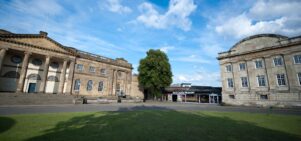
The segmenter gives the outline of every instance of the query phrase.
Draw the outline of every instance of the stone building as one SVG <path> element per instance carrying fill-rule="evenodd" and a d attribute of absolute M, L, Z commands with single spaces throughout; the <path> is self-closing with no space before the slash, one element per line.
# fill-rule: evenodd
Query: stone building
<path fill-rule="evenodd" d="M 65 94 L 77 95 L 96 96 L 114 96 L 121 94 L 128 96 L 131 96 L 132 82 L 132 65 L 122 58 L 112 59 L 82 51 L 69 47 L 63 45 L 48 37 L 46 32 L 41 32 L 38 34 L 16 34 L 4 30 L 0 30 L 0 92 L 29 93 L 42 93 Z M 143 98 L 142 92 L 134 95 Z M 138 87 L 135 83 L 133 87 Z"/>
<path fill-rule="evenodd" d="M 225 52 L 219 53 L 218 58 L 221 70 L 222 90 L 222 99 L 225 104 L 241 105 L 283 106 L 301 106 L 301 36 L 290 38 L 284 36 L 272 34 L 261 34 L 248 37 L 235 44 L 229 51 Z"/>

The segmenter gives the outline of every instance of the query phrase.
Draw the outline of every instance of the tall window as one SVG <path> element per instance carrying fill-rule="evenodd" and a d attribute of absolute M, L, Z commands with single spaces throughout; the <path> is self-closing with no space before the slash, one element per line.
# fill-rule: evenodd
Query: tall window
<path fill-rule="evenodd" d="M 103 84 L 103 81 L 100 81 L 98 87 L 98 91 L 103 91 L 103 86 L 104 88 Z"/>
<path fill-rule="evenodd" d="M 301 72 L 299 72 L 298 75 L 299 85 L 301 85 Z"/>
<path fill-rule="evenodd" d="M 81 84 L 80 79 L 76 79 L 75 81 L 74 88 L 75 91 L 79 91 L 80 89 L 80 82 Z"/>
<path fill-rule="evenodd" d="M 278 57 L 274 58 L 274 65 L 277 66 L 282 66 L 283 64 L 283 62 L 282 57 Z"/>
<path fill-rule="evenodd" d="M 228 88 L 233 88 L 233 79 L 232 78 L 228 78 L 227 80 L 228 84 Z"/>
<path fill-rule="evenodd" d="M 246 63 L 241 63 L 239 64 L 240 70 L 240 71 L 244 71 L 246 68 Z"/>
<path fill-rule="evenodd" d="M 279 86 L 281 86 L 286 85 L 285 76 L 284 74 L 277 74 L 277 81 Z"/>
<path fill-rule="evenodd" d="M 261 75 L 257 76 L 258 81 L 258 85 L 261 86 L 266 86 L 265 76 L 264 75 Z"/>
<path fill-rule="evenodd" d="M 296 55 L 295 54 L 294 59 L 295 64 L 301 64 L 301 55 Z"/>
<path fill-rule="evenodd" d="M 100 71 L 102 75 L 106 75 L 106 69 L 102 68 Z"/>
<path fill-rule="evenodd" d="M 77 69 L 79 71 L 83 71 L 84 69 L 83 64 L 77 64 L 76 70 Z"/>
<path fill-rule="evenodd" d="M 91 66 L 89 68 L 89 72 L 94 73 L 95 71 L 95 67 Z"/>
<path fill-rule="evenodd" d="M 93 87 L 93 81 L 91 80 L 89 80 L 87 84 L 87 91 L 91 91 Z"/>
<path fill-rule="evenodd" d="M 263 68 L 263 61 L 261 60 L 256 60 L 255 62 L 255 66 L 258 70 L 258 68 Z"/>
<path fill-rule="evenodd" d="M 121 91 L 120 87 L 120 83 L 117 83 L 116 88 L 116 92 L 120 92 Z"/>
<path fill-rule="evenodd" d="M 232 66 L 231 65 L 227 65 L 226 68 L 226 72 L 232 72 Z"/>
<path fill-rule="evenodd" d="M 242 87 L 248 87 L 248 81 L 247 77 L 241 77 L 241 81 Z"/>

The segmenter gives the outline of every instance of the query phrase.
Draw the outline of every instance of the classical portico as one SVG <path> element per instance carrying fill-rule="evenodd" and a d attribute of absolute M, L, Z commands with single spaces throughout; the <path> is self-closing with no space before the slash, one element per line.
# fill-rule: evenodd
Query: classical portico
<path fill-rule="evenodd" d="M 72 84 L 68 84 L 64 81 L 69 79 L 69 83 L 72 83 L 71 78 L 66 79 L 65 76 L 69 77 L 69 74 L 66 74 L 67 69 L 74 68 L 75 57 L 72 53 L 65 49 L 59 44 L 53 40 L 47 37 L 47 33 L 41 32 L 40 34 L 33 35 L 23 34 L 25 35 L 6 34 L 0 34 L 0 72 L 1 86 L 0 91 L 6 92 L 29 93 L 55 93 L 62 94 L 68 92 L 70 93 L 71 88 Z M 70 88 L 63 88 L 68 85 Z M 51 85 L 54 88 L 50 88 Z M 65 89 L 68 91 L 63 91 Z M 67 64 L 69 67 L 67 68 Z"/>
<path fill-rule="evenodd" d="M 48 37 L 46 32 L 41 32 L 38 34 L 17 34 L 2 30 L 0 32 L 0 92 L 9 92 L 21 94 L 26 93 L 30 94 L 34 93 L 45 94 L 43 93 L 56 94 L 66 94 L 99 97 L 104 96 L 116 97 L 120 93 L 127 96 L 131 96 L 131 88 L 139 86 L 136 82 L 132 85 L 132 65 L 122 58 L 113 59 L 98 55 L 78 50 L 74 48 L 65 46 Z M 139 93 L 135 94 L 135 97 L 143 97 L 143 94 L 139 91 L 134 91 Z"/>

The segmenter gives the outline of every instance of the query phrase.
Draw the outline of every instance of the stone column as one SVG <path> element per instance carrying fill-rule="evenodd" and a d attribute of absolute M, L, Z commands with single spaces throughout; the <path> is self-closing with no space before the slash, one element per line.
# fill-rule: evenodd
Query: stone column
<path fill-rule="evenodd" d="M 47 80 L 49 66 L 50 58 L 50 56 L 46 56 L 46 59 L 43 70 L 44 71 L 41 78 L 41 83 L 39 92 L 44 93 L 45 93 L 45 91 Z"/>
<path fill-rule="evenodd" d="M 246 67 L 247 78 L 248 84 L 248 90 L 250 93 L 251 88 L 251 85 L 249 77 L 249 73 L 248 60 L 244 60 L 244 61 L 246 65 L 245 67 Z"/>
<path fill-rule="evenodd" d="M 67 64 L 67 60 L 64 60 L 62 70 L 61 71 L 60 80 L 58 93 L 61 94 L 63 94 L 64 86 L 65 82 L 66 68 Z"/>
<path fill-rule="evenodd" d="M 126 76 L 125 81 L 125 85 L 124 83 L 125 87 L 125 90 L 124 91 L 126 95 L 130 95 L 126 93 L 128 92 L 127 91 L 128 87 L 127 88 L 128 84 L 128 72 L 126 70 L 125 74 L 125 78 Z"/>
<path fill-rule="evenodd" d="M 8 49 L 4 48 L 0 50 L 0 71 L 1 73 L 2 65 L 2 64 L 4 60 L 6 52 L 6 50 Z"/>
<path fill-rule="evenodd" d="M 115 88 L 114 84 L 115 74 L 115 69 L 113 69 L 111 79 L 111 86 L 112 90 L 111 88 L 111 94 L 109 95 L 112 95 L 113 97 Z"/>
<path fill-rule="evenodd" d="M 113 81 L 113 95 L 116 96 L 117 96 L 116 90 L 117 84 L 117 76 L 118 70 L 115 70 L 113 76 L 114 74 Z"/>
<path fill-rule="evenodd" d="M 31 54 L 30 52 L 25 52 L 24 58 L 22 64 L 21 73 L 20 71 L 20 76 L 17 86 L 17 92 L 23 92 L 24 84 L 25 79 L 28 65 L 29 58 Z"/>
<path fill-rule="evenodd" d="M 265 72 L 266 78 L 266 82 L 268 89 L 269 92 L 270 90 L 270 84 L 269 75 L 267 71 L 267 65 L 266 60 L 263 56 L 262 60 L 263 58 Z"/>
<path fill-rule="evenodd" d="M 288 90 L 290 91 L 292 86 L 291 87 L 290 83 L 289 79 L 290 80 L 289 78 L 289 74 L 293 74 L 292 73 L 288 73 L 287 68 L 287 67 L 284 54 L 281 54 L 282 60 L 283 60 L 283 64 L 285 71 L 286 81 L 284 82 L 288 83 L 286 85 L 288 86 Z"/>
<path fill-rule="evenodd" d="M 66 90 L 66 94 L 72 94 L 71 91 L 72 93 L 72 89 L 73 77 L 74 73 L 75 63 L 74 61 L 71 61 L 69 67 L 69 71 L 67 84 L 66 88 L 67 86 Z"/>
<path fill-rule="evenodd" d="M 236 85 L 235 81 L 234 72 L 233 66 L 233 62 L 229 63 L 231 64 L 231 70 L 232 76 L 233 90 L 234 93 L 232 94 L 236 95 L 236 88 L 235 83 Z"/>

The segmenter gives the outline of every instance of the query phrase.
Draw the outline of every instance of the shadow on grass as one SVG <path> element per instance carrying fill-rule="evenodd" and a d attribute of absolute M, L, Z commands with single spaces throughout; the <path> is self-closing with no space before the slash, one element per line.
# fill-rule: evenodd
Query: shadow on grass
<path fill-rule="evenodd" d="M 268 129 L 256 126 L 247 122 L 235 121 L 228 118 L 222 118 L 205 115 L 197 115 L 192 113 L 175 111 L 159 107 L 154 107 L 146 108 L 142 106 L 138 106 L 133 108 L 124 108 L 117 112 L 97 113 L 73 118 L 67 121 L 58 123 L 55 128 L 46 131 L 43 135 L 31 138 L 27 141 L 65 140 L 74 141 L 79 140 L 94 141 L 92 140 L 110 141 L 137 141 L 165 141 L 202 140 L 206 141 L 210 140 L 217 141 L 252 141 L 265 140 L 282 141 L 286 140 L 291 141 L 300 140 L 298 136 L 278 131 Z M 148 109 L 159 108 L 163 110 L 148 110 Z"/>
<path fill-rule="evenodd" d="M 14 119 L 7 117 L 0 117 L 0 133 L 4 132 L 8 130 L 13 126 L 15 125 L 16 121 Z"/>

